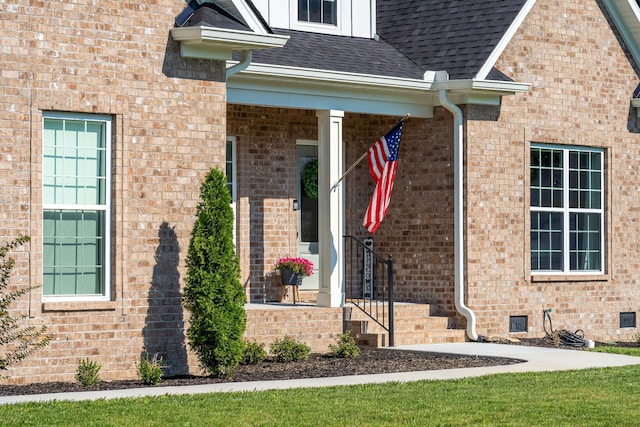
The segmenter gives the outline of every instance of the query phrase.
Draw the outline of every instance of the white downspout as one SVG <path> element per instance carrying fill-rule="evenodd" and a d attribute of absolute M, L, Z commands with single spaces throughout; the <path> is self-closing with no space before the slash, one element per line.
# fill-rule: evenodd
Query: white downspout
<path fill-rule="evenodd" d="M 228 80 L 230 76 L 231 76 L 247 68 L 250 64 L 252 60 L 252 50 L 246 50 L 242 52 L 241 59 L 239 63 L 226 69 L 226 79 Z"/>
<path fill-rule="evenodd" d="M 465 304 L 464 281 L 464 236 L 463 229 L 464 223 L 463 186 L 464 182 L 463 153 L 463 115 L 462 111 L 459 107 L 449 100 L 447 91 L 442 88 L 439 92 L 440 104 L 453 114 L 454 118 L 454 216 L 454 247 L 455 254 L 454 258 L 455 270 L 454 299 L 456 310 L 466 318 L 467 322 L 467 328 L 466 330 L 468 338 L 473 341 L 478 341 L 479 337 L 476 331 L 476 318 L 474 312 L 469 309 Z"/>

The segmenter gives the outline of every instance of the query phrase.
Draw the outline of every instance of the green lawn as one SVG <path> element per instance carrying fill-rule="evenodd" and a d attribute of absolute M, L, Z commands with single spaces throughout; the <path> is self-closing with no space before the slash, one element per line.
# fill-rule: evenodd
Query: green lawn
<path fill-rule="evenodd" d="M 414 383 L 373 385 L 240 393 L 233 393 L 77 402 L 32 403 L 0 406 L 0 425 L 77 426 L 251 426 L 304 426 L 363 426 L 386 425 L 454 426 L 487 425 L 516 426 L 627 426 L 640 424 L 640 405 L 637 400 L 640 389 L 640 366 L 543 373 L 505 374 L 451 381 L 423 381 Z"/>

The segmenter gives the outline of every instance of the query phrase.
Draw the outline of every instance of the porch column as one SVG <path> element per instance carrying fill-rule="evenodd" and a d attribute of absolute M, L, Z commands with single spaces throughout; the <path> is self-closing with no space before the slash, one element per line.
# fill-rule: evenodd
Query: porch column
<path fill-rule="evenodd" d="M 342 292 L 344 272 L 343 258 L 344 212 L 343 194 L 341 185 L 330 192 L 330 187 L 341 177 L 343 167 L 342 124 L 344 112 L 335 110 L 317 111 L 318 123 L 318 144 L 319 170 L 318 177 L 319 217 L 318 221 L 319 263 L 319 291 L 317 299 L 317 305 L 325 307 L 341 307 L 343 300 Z"/>

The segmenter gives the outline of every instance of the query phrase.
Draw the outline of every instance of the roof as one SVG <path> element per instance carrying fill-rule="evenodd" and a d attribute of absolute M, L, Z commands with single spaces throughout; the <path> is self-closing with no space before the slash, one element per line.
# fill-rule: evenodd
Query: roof
<path fill-rule="evenodd" d="M 451 79 L 474 79 L 479 72 L 525 5 L 527 0 L 453 0 L 449 1 L 433 0 L 377 0 L 377 31 L 381 38 L 385 40 L 424 69 L 434 71 L 444 70 L 448 72 Z"/>
<path fill-rule="evenodd" d="M 278 29 L 273 29 L 275 34 L 290 36 L 289 40 L 283 48 L 265 50 L 254 53 L 253 62 L 258 63 L 313 69 L 417 79 L 423 80 L 424 70 L 387 42 L 380 40 L 367 39 Z"/>
<path fill-rule="evenodd" d="M 423 80 L 424 71 L 447 71 L 451 79 L 489 78 L 503 81 L 510 79 L 497 70 L 488 68 L 484 76 L 477 76 L 526 4 L 528 0 L 454 0 L 444 2 L 440 0 L 377 0 L 377 31 L 380 36 L 379 40 L 279 29 L 266 29 L 276 34 L 290 36 L 289 40 L 283 48 L 262 50 L 254 54 L 253 62 L 265 64 L 300 68 L 417 79 Z M 205 2 L 184 26 L 206 26 L 237 30 L 252 31 L 231 13 L 226 13 L 229 5 L 223 8 Z"/>

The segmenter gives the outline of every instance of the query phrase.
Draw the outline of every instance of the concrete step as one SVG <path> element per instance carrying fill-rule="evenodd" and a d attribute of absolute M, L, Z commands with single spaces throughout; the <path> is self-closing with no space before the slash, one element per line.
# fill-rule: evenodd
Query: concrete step
<path fill-rule="evenodd" d="M 440 316 L 433 313 L 432 307 L 428 304 L 396 303 L 394 307 L 394 345 L 403 345 L 459 342 L 466 342 L 465 329 L 457 328 L 456 318 L 452 316 Z M 376 343 L 388 342 L 388 332 L 376 322 L 370 318 L 357 307 L 347 306 L 346 313 L 347 324 L 354 323 L 348 328 L 355 337 L 355 334 L 366 335 L 376 334 L 380 336 Z M 388 307 L 384 305 L 379 307 L 379 314 L 388 315 Z"/>

